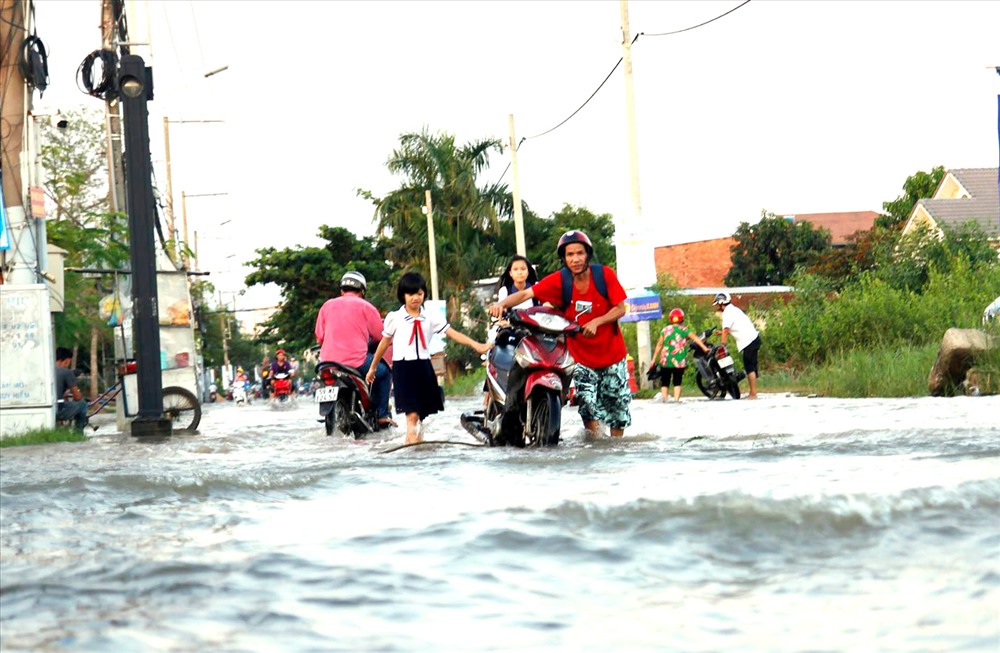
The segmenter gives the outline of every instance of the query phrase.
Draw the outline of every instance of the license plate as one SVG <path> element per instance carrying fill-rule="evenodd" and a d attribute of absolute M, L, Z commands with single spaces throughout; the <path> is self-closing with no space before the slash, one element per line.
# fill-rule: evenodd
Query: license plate
<path fill-rule="evenodd" d="M 719 359 L 718 362 L 721 367 L 729 367 L 734 366 L 734 362 L 732 356 L 726 356 Z"/>
<path fill-rule="evenodd" d="M 339 393 L 339 386 L 326 386 L 318 388 L 315 392 L 315 397 L 317 402 L 323 403 L 336 401 Z"/>

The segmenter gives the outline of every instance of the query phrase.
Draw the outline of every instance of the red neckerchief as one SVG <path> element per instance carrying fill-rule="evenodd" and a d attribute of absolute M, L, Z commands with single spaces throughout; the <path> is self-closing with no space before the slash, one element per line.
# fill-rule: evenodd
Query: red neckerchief
<path fill-rule="evenodd" d="M 419 334 L 419 343 L 416 350 L 419 355 L 419 346 L 422 345 L 426 351 L 427 350 L 427 346 L 424 334 L 423 333 L 421 324 L 420 318 L 414 319 L 413 328 L 408 344 L 413 344 Z"/>

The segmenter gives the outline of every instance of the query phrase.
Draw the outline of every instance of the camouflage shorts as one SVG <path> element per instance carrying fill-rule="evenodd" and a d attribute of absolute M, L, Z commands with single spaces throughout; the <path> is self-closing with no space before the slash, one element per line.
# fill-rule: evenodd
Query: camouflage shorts
<path fill-rule="evenodd" d="M 627 361 L 624 359 L 608 367 L 594 370 L 578 363 L 574 373 L 574 379 L 581 418 L 585 421 L 597 421 L 602 422 L 612 429 L 626 429 L 631 423 L 629 407 L 632 396 L 628 381 Z"/>

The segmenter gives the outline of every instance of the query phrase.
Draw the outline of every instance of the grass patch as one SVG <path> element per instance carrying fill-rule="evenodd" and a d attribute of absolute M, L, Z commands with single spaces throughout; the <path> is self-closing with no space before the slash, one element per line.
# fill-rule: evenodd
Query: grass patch
<path fill-rule="evenodd" d="M 38 429 L 26 432 L 19 435 L 0 438 L 0 448 L 16 446 L 21 446 L 45 444 L 60 442 L 79 442 L 86 441 L 88 438 L 83 434 L 67 428 L 57 428 Z"/>
<path fill-rule="evenodd" d="M 803 368 L 777 367 L 763 370 L 757 389 L 763 393 L 788 393 L 846 398 L 899 397 L 920 397 L 928 395 L 927 379 L 938 353 L 939 343 L 925 345 L 892 347 L 871 351 L 853 350 L 833 355 L 826 363 Z M 446 394 L 453 396 L 472 396 L 480 393 L 485 376 L 485 369 L 481 367 L 469 374 L 456 378 L 452 384 L 446 385 Z M 992 391 L 992 379 L 1000 376 L 1000 349 L 995 349 L 977 362 L 977 367 L 990 377 L 990 382 L 984 383 L 983 392 Z M 696 371 L 692 364 L 683 377 L 683 396 L 698 397 L 703 396 L 695 383 Z M 659 385 L 655 383 L 653 388 L 641 390 L 634 396 L 638 399 L 650 399 L 659 391 Z M 741 394 L 749 392 L 746 380 L 740 382 Z"/>
<path fill-rule="evenodd" d="M 938 352 L 939 344 L 917 346 L 906 346 L 870 351 L 853 350 L 834 355 L 824 364 L 799 370 L 778 370 L 766 373 L 760 384 L 760 391 L 765 392 L 783 391 L 843 398 L 900 397 L 928 396 L 927 379 Z"/>
<path fill-rule="evenodd" d="M 469 373 L 458 376 L 450 383 L 446 382 L 444 387 L 446 396 L 469 396 L 482 395 L 486 374 L 486 368 L 483 366 L 478 366 Z"/>

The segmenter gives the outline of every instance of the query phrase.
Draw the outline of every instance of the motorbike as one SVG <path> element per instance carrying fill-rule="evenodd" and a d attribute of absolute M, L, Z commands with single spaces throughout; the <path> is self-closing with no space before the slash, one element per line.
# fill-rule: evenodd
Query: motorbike
<path fill-rule="evenodd" d="M 327 435 L 332 435 L 335 429 L 346 436 L 353 435 L 354 439 L 359 439 L 382 428 L 378 423 L 376 406 L 370 393 L 370 388 L 362 371 L 339 363 L 327 361 L 318 363 L 317 372 L 319 384 L 314 393 L 315 400 L 319 403 L 319 413 L 324 424 Z"/>
<path fill-rule="evenodd" d="M 218 386 L 214 383 L 210 383 L 208 391 L 208 402 L 213 403 L 217 401 L 218 395 Z"/>
<path fill-rule="evenodd" d="M 484 409 L 464 412 L 460 422 L 468 432 L 490 446 L 507 446 L 524 447 L 557 445 L 560 437 L 562 407 L 567 401 L 572 375 L 576 364 L 567 347 L 566 338 L 580 332 L 580 325 L 567 319 L 560 313 L 546 306 L 512 310 L 507 315 L 508 326 L 498 332 L 495 345 L 487 359 L 487 403 Z"/>
<path fill-rule="evenodd" d="M 710 348 L 706 354 L 693 341 L 689 345 L 692 352 L 697 373 L 696 384 L 703 394 L 710 399 L 724 399 L 727 393 L 734 399 L 740 399 L 739 382 L 744 379 L 746 375 L 744 371 L 736 371 L 734 360 L 728 353 L 725 346 L 708 342 L 716 327 L 712 327 L 699 334 L 699 338 Z"/>
<path fill-rule="evenodd" d="M 287 373 L 282 372 L 274 375 L 272 382 L 272 387 L 273 399 L 278 403 L 284 403 L 293 399 L 292 388 L 292 381 Z"/>
<path fill-rule="evenodd" d="M 232 399 L 236 405 L 246 405 L 249 401 L 245 382 L 239 381 L 234 381 L 231 386 Z"/>

